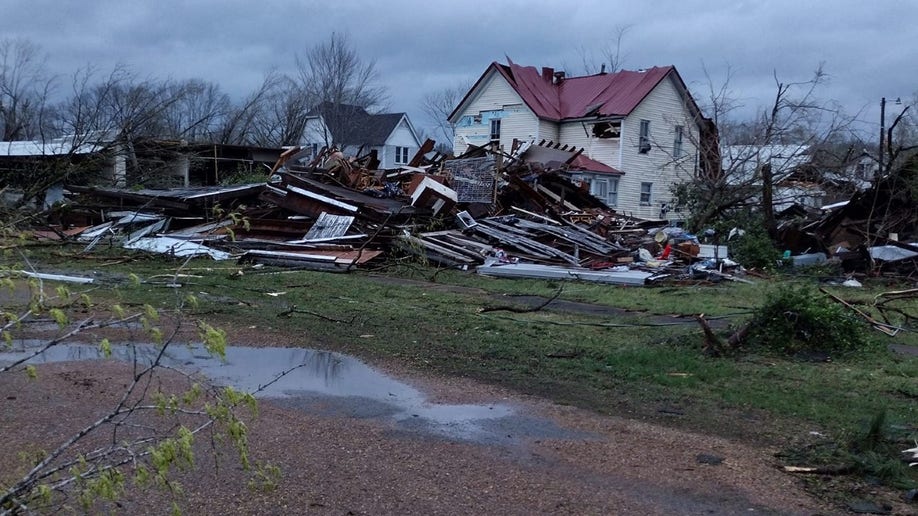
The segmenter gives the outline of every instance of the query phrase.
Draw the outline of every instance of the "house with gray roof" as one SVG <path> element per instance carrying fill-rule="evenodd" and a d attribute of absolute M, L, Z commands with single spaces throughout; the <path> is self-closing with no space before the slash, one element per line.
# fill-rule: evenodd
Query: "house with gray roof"
<path fill-rule="evenodd" d="M 375 150 L 382 169 L 391 169 L 406 165 L 420 148 L 421 142 L 406 113 L 392 113 L 370 114 L 363 108 L 353 105 L 324 102 L 311 111 L 305 127 L 302 146 L 312 150 L 313 156 L 325 147 L 336 147 L 351 156 L 364 155 Z"/>

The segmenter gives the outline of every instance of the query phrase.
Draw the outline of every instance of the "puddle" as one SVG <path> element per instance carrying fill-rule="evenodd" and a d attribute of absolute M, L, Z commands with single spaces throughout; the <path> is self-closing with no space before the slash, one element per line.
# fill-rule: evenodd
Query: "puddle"
<path fill-rule="evenodd" d="M 441 404 L 430 402 L 424 393 L 370 367 L 356 358 L 334 352 L 297 348 L 259 348 L 236 346 L 227 347 L 225 361 L 211 356 L 199 345 L 171 344 L 162 364 L 202 374 L 218 385 L 227 385 L 249 392 L 257 392 L 256 397 L 270 399 L 285 407 L 326 415 L 394 420 L 401 430 L 487 444 L 512 444 L 526 438 L 581 438 L 586 435 L 561 428 L 550 421 L 521 415 L 508 404 Z M 32 364 L 105 359 L 97 346 L 77 344 L 59 344 L 33 359 Z M 150 363 L 159 351 L 152 345 L 112 345 L 112 359 Z M 8 362 L 22 358 L 43 341 L 17 341 L 17 350 L 0 352 L 0 362 Z"/>

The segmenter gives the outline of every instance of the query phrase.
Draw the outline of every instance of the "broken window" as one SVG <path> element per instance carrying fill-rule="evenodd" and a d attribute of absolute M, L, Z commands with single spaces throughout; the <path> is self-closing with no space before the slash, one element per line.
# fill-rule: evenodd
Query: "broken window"
<path fill-rule="evenodd" d="M 606 122 L 601 122 L 593 125 L 592 130 L 593 136 L 601 139 L 614 138 L 620 137 L 621 129 L 621 124 L 617 122 L 616 123 Z"/>
<path fill-rule="evenodd" d="M 652 201 L 652 182 L 641 182 L 640 201 L 640 205 L 650 205 Z"/>
<path fill-rule="evenodd" d="M 680 125 L 675 125 L 675 131 L 673 147 L 673 159 L 680 158 L 683 154 L 683 134 L 684 128 Z"/>
<path fill-rule="evenodd" d="M 639 145 L 639 152 L 643 154 L 649 152 L 651 148 L 650 139 L 650 121 L 643 118 L 640 122 Z"/>
<path fill-rule="evenodd" d="M 501 120 L 499 119 L 490 119 L 490 141 L 494 142 L 500 140 Z"/>

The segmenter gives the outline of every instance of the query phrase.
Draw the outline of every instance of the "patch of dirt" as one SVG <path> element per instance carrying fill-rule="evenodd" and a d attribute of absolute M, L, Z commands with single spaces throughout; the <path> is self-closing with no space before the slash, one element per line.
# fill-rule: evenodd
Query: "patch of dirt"
<path fill-rule="evenodd" d="M 274 491 L 247 490 L 248 475 L 230 455 L 215 461 L 207 441 L 199 442 L 196 471 L 180 475 L 185 494 L 179 501 L 185 512 L 196 514 L 322 512 L 364 514 L 453 514 L 460 513 L 539 514 L 678 514 L 724 513 L 813 514 L 829 510 L 804 492 L 798 479 L 778 471 L 773 456 L 774 450 L 622 418 L 603 416 L 460 378 L 444 379 L 428 377 L 409 381 L 439 399 L 453 402 L 496 401 L 514 406 L 524 414 L 547 418 L 559 426 L 591 437 L 525 440 L 512 446 L 485 445 L 407 433 L 388 420 L 305 413 L 262 400 L 259 418 L 248 421 L 251 460 L 275 464 L 283 472 Z M 22 451 L 47 450 L 112 406 L 129 380 L 132 368 L 122 363 L 103 361 L 41 365 L 35 381 L 21 373 L 0 375 L 0 390 L 11 395 L 0 401 L 3 416 L 0 429 L 6 444 L 0 454 L 0 471 L 21 472 Z M 131 488 L 116 509 L 120 512 L 162 512 L 169 504 L 162 494 Z M 186 378 L 165 370 L 154 383 L 170 392 L 187 386 Z M 703 454 L 724 458 L 717 466 L 698 461 Z"/>

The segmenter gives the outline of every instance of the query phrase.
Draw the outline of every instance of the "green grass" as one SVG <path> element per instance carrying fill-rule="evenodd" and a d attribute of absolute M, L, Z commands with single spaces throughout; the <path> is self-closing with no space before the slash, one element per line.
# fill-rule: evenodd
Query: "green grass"
<path fill-rule="evenodd" d="M 28 259 L 36 269 L 71 273 L 95 271 L 102 285 L 90 293 L 101 309 L 116 302 L 128 305 L 148 304 L 167 310 L 191 293 L 200 303 L 187 313 L 217 326 L 258 327 L 268 336 L 278 333 L 296 336 L 303 346 L 341 350 L 372 360 L 395 360 L 412 368 L 471 377 L 601 412 L 662 421 L 722 435 L 781 442 L 814 429 L 835 436 L 852 435 L 871 416 L 884 409 L 891 424 L 914 428 L 918 420 L 918 360 L 880 351 L 864 352 L 819 363 L 803 362 L 779 356 L 741 354 L 720 359 L 703 354 L 698 324 L 662 325 L 661 314 L 727 316 L 733 327 L 743 323 L 772 289 L 787 288 L 789 283 L 762 280 L 753 285 L 734 283 L 632 288 L 577 283 L 483 278 L 469 273 L 412 268 L 393 272 L 382 278 L 366 273 L 339 274 L 247 267 L 196 259 L 183 267 L 182 288 L 167 288 L 165 275 L 173 273 L 180 262 L 152 258 L 117 263 L 115 250 L 111 259 L 78 260 L 42 249 Z M 602 316 L 546 310 L 524 313 L 481 309 L 516 306 L 513 295 L 553 296 L 561 289 L 561 299 L 599 304 L 629 311 Z M 838 296 L 868 304 L 878 293 L 902 287 L 878 283 L 862 289 L 832 289 Z M 873 330 L 871 336 L 881 342 L 918 345 L 915 332 L 903 332 L 893 339 Z M 408 280 L 424 280 L 435 277 L 436 285 Z M 914 301 L 901 303 L 914 314 Z M 127 279 L 132 273 L 142 280 L 137 284 Z M 787 282 L 808 282 L 797 277 Z"/>

